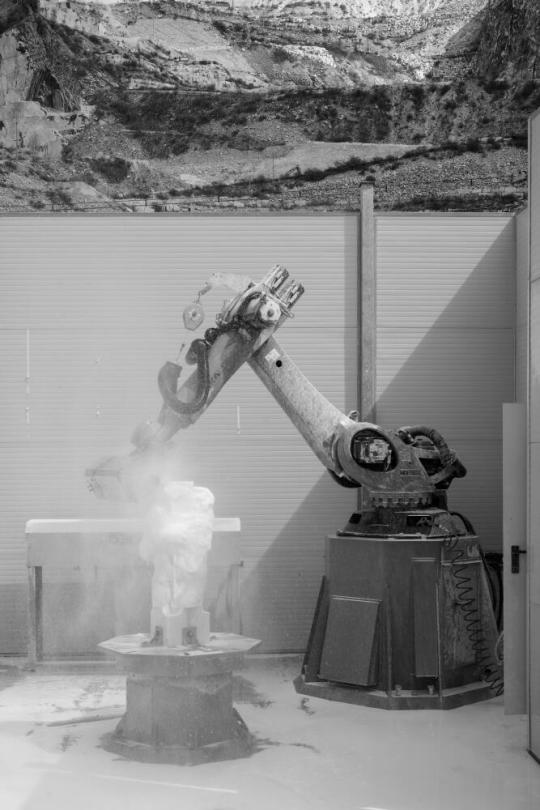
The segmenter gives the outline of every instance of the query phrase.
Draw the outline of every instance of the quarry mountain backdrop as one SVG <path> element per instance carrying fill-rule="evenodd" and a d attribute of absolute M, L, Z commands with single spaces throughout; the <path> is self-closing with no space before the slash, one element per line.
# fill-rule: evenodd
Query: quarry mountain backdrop
<path fill-rule="evenodd" d="M 400 210 L 513 210 L 525 203 L 527 187 L 527 117 L 540 106 L 540 4 L 535 0 L 127 0 L 0 0 L 0 211 L 228 211 L 250 209 L 356 210 L 361 184 L 373 183 L 376 208 Z"/>

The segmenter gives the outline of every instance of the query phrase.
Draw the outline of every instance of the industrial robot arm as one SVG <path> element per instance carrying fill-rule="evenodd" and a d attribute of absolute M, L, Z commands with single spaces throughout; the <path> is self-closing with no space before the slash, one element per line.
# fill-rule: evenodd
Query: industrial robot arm
<path fill-rule="evenodd" d="M 225 302 L 212 327 L 206 330 L 203 337 L 192 340 L 180 360 L 165 363 L 159 373 L 157 382 L 164 402 L 157 422 L 140 425 L 132 439 L 135 449 L 126 459 L 109 459 L 89 472 L 91 489 L 105 498 L 136 497 L 146 460 L 156 456 L 177 431 L 196 422 L 244 362 L 248 363 L 296 427 L 314 453 L 339 483 L 345 486 L 363 487 L 374 507 L 402 506 L 411 508 L 432 504 L 434 490 L 447 487 L 453 477 L 464 475 L 465 470 L 439 434 L 431 428 L 415 427 L 391 431 L 347 416 L 328 401 L 309 381 L 275 340 L 274 333 L 291 314 L 292 308 L 304 291 L 303 286 L 290 279 L 286 269 L 278 265 L 258 284 L 242 277 L 214 274 L 198 294 L 196 301 L 184 310 L 184 325 L 189 332 L 197 329 L 205 318 L 199 298 L 215 286 L 226 286 L 233 289 L 235 297 Z M 183 380 L 187 366 L 194 368 Z"/>

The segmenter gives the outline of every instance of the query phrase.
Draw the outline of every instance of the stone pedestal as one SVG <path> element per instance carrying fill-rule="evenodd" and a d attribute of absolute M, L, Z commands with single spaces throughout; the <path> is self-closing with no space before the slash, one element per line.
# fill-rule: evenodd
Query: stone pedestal
<path fill-rule="evenodd" d="M 245 654 L 259 645 L 260 641 L 234 634 L 213 633 L 207 645 L 195 647 L 184 646 L 170 647 L 147 646 L 150 636 L 143 634 L 117 637 L 101 643 L 100 647 L 118 659 L 127 675 L 127 702 L 126 713 L 115 731 L 104 743 L 108 749 L 132 758 L 147 761 L 191 764 L 218 759 L 228 759 L 247 755 L 252 747 L 252 739 L 247 728 L 234 708 L 232 690 L 233 670 L 239 667 Z"/>

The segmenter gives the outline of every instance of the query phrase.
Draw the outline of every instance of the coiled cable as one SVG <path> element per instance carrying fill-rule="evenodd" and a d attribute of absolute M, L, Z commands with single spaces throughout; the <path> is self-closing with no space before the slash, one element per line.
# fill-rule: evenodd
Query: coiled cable
<path fill-rule="evenodd" d="M 482 623 L 481 612 L 479 602 L 480 598 L 471 576 L 468 563 L 464 561 L 465 550 L 463 545 L 459 545 L 460 538 L 455 535 L 444 540 L 443 546 L 450 556 L 451 570 L 455 585 L 456 595 L 456 602 L 460 609 L 464 618 L 465 628 L 482 677 L 496 697 L 504 692 L 504 680 L 500 653 L 501 645 L 501 635 L 498 635 L 492 649 L 488 635 Z M 472 529 L 471 523 L 458 513 L 451 513 L 461 517 L 468 529 Z"/>

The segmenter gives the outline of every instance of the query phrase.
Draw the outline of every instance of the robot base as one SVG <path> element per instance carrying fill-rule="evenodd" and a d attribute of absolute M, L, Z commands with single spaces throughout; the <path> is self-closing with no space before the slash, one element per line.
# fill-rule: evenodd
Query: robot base
<path fill-rule="evenodd" d="M 387 693 L 382 691 L 321 681 L 317 682 L 306 682 L 303 675 L 298 675 L 294 682 L 295 689 L 300 694 L 318 698 L 374 708 L 388 709 L 392 710 L 401 709 L 451 709 L 488 699 L 494 696 L 488 684 L 481 682 L 469 684 L 463 687 L 443 690 L 439 693 L 430 694 L 429 692 L 421 693 L 414 690 L 403 690 Z"/>
<path fill-rule="evenodd" d="M 448 709 L 491 698 L 502 691 L 501 667 L 495 653 L 498 635 L 478 541 L 472 534 L 448 540 L 415 536 L 378 536 L 342 534 L 327 538 L 326 567 L 301 673 L 295 682 L 296 690 L 301 694 L 377 708 L 394 709 Z"/>
<path fill-rule="evenodd" d="M 98 645 L 119 659 L 127 675 L 126 713 L 113 734 L 107 736 L 103 742 L 106 749 L 140 761 L 190 765 L 215 760 L 238 758 L 249 754 L 253 748 L 253 738 L 232 704 L 232 670 L 239 667 L 246 652 L 258 646 L 261 641 L 227 633 L 214 633 L 205 647 L 185 646 L 170 647 L 148 646 L 149 635 L 141 634 L 113 638 Z"/>

